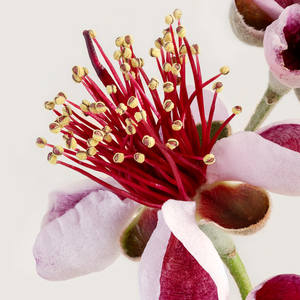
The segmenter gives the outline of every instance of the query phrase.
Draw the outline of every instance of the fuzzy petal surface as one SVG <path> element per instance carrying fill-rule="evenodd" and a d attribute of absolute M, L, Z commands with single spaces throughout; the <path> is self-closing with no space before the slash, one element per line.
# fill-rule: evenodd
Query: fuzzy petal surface
<path fill-rule="evenodd" d="M 71 194 L 76 195 L 75 205 L 69 205 L 62 215 L 62 208 L 66 208 L 68 201 L 67 193 L 63 194 L 62 201 L 58 201 L 63 189 L 52 193 L 52 200 L 56 197 L 56 201 L 52 201 L 51 207 L 55 202 L 59 207 L 59 215 L 48 214 L 47 220 L 37 238 L 33 249 L 33 253 L 36 260 L 36 268 L 39 275 L 44 278 L 50 280 L 64 280 L 94 272 L 101 271 L 114 262 L 120 254 L 119 239 L 122 232 L 128 225 L 139 205 L 128 199 L 122 200 L 117 196 L 111 192 L 91 183 L 82 183 L 81 186 L 75 184 L 73 191 L 70 186 L 67 189 Z M 52 207 L 49 211 L 53 211 Z M 82 195 L 81 200 L 79 196 Z"/>
<path fill-rule="evenodd" d="M 289 149 L 284 146 L 285 142 L 281 140 L 282 146 L 264 138 L 258 134 L 253 132 L 239 132 L 226 138 L 222 139 L 216 143 L 211 152 L 215 155 L 216 162 L 207 168 L 208 183 L 225 180 L 242 181 L 268 190 L 277 193 L 287 195 L 300 195 L 300 168 L 295 168 L 300 162 L 300 153 Z M 298 134 L 291 134 L 292 139 L 300 139 Z M 275 123 L 273 126 L 279 126 L 279 123 Z M 265 131 L 261 128 L 260 132 L 261 134 Z M 293 145 L 298 143 L 294 141 Z M 270 125 L 267 130 L 270 130 Z M 289 140 L 288 145 L 291 145 Z"/>
<path fill-rule="evenodd" d="M 264 43 L 265 57 L 271 71 L 276 79 L 285 85 L 292 88 L 296 88 L 300 87 L 300 69 L 294 66 L 300 65 L 298 52 L 293 53 L 294 46 L 297 50 L 300 46 L 299 36 L 300 30 L 300 4 L 294 4 L 287 7 L 281 14 L 278 19 L 268 26 L 265 32 Z M 283 51 L 291 48 L 292 52 L 287 53 Z"/>

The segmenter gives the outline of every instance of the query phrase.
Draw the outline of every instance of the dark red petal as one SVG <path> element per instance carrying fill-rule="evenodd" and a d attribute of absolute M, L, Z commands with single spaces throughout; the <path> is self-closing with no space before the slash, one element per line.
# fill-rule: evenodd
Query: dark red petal
<path fill-rule="evenodd" d="M 255 229 L 253 226 L 254 225 L 260 229 L 262 224 L 267 216 L 270 206 L 268 194 L 265 190 L 248 184 L 233 184 L 226 182 L 218 182 L 214 184 L 206 187 L 200 192 L 200 197 L 197 201 L 197 214 L 199 214 L 201 218 L 208 219 L 227 229 L 243 229 L 252 226 L 251 231 Z"/>
<path fill-rule="evenodd" d="M 158 221 L 157 215 L 158 209 L 144 207 L 143 209 L 135 218 L 123 233 L 120 239 L 121 246 L 125 254 L 130 258 L 135 259 L 139 259 L 143 253 L 146 246 L 153 232 L 157 225 L 157 219 Z"/>
<path fill-rule="evenodd" d="M 264 284 L 256 293 L 255 299 L 258 300 L 300 300 L 300 276 L 293 274 L 283 274 L 272 278 L 266 282 Z"/>
<path fill-rule="evenodd" d="M 259 134 L 262 136 L 262 137 L 277 144 L 281 146 L 297 152 L 300 152 L 300 125 L 298 124 L 282 124 L 280 125 L 274 126 Z"/>
<path fill-rule="evenodd" d="M 210 276 L 201 266 L 194 257 L 190 254 L 179 240 L 172 234 L 171 234 L 164 258 L 160 280 L 161 290 L 159 300 L 218 300 L 217 288 L 216 285 Z"/>

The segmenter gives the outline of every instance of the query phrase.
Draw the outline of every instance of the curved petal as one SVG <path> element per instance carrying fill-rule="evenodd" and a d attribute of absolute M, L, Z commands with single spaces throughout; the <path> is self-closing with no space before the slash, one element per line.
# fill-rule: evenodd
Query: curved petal
<path fill-rule="evenodd" d="M 269 66 L 271 71 L 276 79 L 287 86 L 294 88 L 300 87 L 300 69 L 292 67 L 292 65 L 299 66 L 299 57 L 293 48 L 298 49 L 299 45 L 299 39 L 298 37 L 300 29 L 300 4 L 295 4 L 290 6 L 289 6 L 281 13 L 280 17 L 269 26 L 266 29 L 264 40 L 264 47 L 266 60 Z M 287 54 L 284 60 L 285 50 L 289 48 L 292 52 Z"/>
<path fill-rule="evenodd" d="M 168 200 L 162 207 L 163 215 L 166 223 L 176 238 L 181 241 L 184 246 L 210 276 L 216 284 L 218 291 L 219 300 L 228 299 L 229 288 L 224 266 L 218 254 L 209 238 L 200 230 L 195 219 L 196 202 L 188 202 L 173 200 Z"/>
<path fill-rule="evenodd" d="M 300 164 L 300 155 L 299 153 L 280 146 L 268 140 L 253 132 L 239 132 L 217 142 L 211 152 L 216 156 L 216 162 L 208 167 L 207 172 L 208 182 L 212 183 L 217 181 L 230 180 L 240 181 L 264 188 L 272 192 L 287 195 L 300 195 L 300 169 L 294 166 Z"/>
<path fill-rule="evenodd" d="M 134 213 L 140 205 L 128 199 L 122 200 L 117 196 L 109 191 L 103 190 L 98 186 L 98 190 L 92 190 L 85 196 L 87 190 L 83 189 L 83 197 L 73 208 L 69 208 L 65 213 L 60 216 L 53 219 L 43 227 L 37 238 L 33 249 L 33 253 L 36 260 L 36 268 L 39 275 L 44 278 L 50 280 L 64 280 L 87 274 L 93 272 L 101 271 L 115 261 L 120 254 L 119 239 L 122 232 L 130 222 Z M 80 189 L 75 192 L 79 193 Z"/>
<path fill-rule="evenodd" d="M 279 16 L 283 10 L 283 7 L 279 5 L 276 1 L 272 0 L 254 0 L 255 3 L 264 11 L 274 20 L 276 20 Z"/>
<path fill-rule="evenodd" d="M 267 300 L 278 299 L 293 300 L 300 299 L 300 276 L 295 274 L 282 274 L 267 279 L 253 289 L 247 296 L 246 300 Z"/>
<path fill-rule="evenodd" d="M 215 110 L 213 118 L 213 120 L 225 120 L 229 117 L 228 112 L 226 107 L 218 95 L 216 102 Z M 206 120 L 208 120 L 209 115 L 212 102 L 214 94 L 213 92 L 209 90 L 203 89 L 204 104 L 205 116 Z M 201 123 L 200 118 L 199 110 L 196 98 L 196 96 L 191 105 L 191 110 L 196 124 Z M 187 85 L 188 96 L 190 97 L 195 90 L 194 86 Z"/>

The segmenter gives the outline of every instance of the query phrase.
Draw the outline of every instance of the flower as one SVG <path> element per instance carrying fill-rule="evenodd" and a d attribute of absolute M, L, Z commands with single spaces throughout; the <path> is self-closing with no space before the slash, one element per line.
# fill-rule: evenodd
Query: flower
<path fill-rule="evenodd" d="M 266 30 L 264 40 L 264 47 L 266 60 L 274 76 L 278 81 L 287 86 L 293 88 L 300 88 L 300 61 L 299 57 L 300 49 L 300 4 L 294 4 L 284 9 L 277 20 L 274 21 Z"/>
<path fill-rule="evenodd" d="M 162 299 L 172 290 L 174 298 L 179 294 L 211 298 L 228 299 L 228 286 L 222 263 L 210 240 L 199 230 L 195 216 L 201 222 L 213 222 L 226 229 L 238 232 L 252 231 L 264 224 L 269 211 L 269 198 L 265 190 L 265 180 L 253 187 L 249 178 L 235 168 L 232 174 L 223 166 L 226 155 L 230 158 L 232 141 L 241 142 L 246 148 L 245 153 L 250 155 L 247 147 L 253 144 L 247 142 L 248 133 L 236 134 L 216 142 L 220 138 L 230 136 L 229 121 L 242 110 L 240 106 L 234 107 L 230 116 L 224 111 L 224 106 L 217 96 L 224 86 L 219 81 L 213 85 L 214 94 L 202 89 L 220 76 L 228 74 L 230 68 L 222 67 L 217 75 L 203 83 L 199 59 L 200 47 L 196 44 L 190 46 L 185 36 L 185 28 L 180 24 L 181 10 L 175 10 L 173 15 L 167 16 L 165 20 L 169 26 L 164 32 L 164 38 L 158 38 L 155 42 L 156 48 L 150 48 L 150 55 L 156 59 L 162 78 L 163 102 L 160 97 L 157 89 L 160 84 L 157 78 L 148 78 L 143 68 L 144 60 L 136 57 L 133 48 L 133 38 L 129 35 L 115 39 L 120 50 L 115 50 L 114 57 L 119 63 L 124 84 L 98 42 L 94 30 L 84 31 L 84 35 L 91 60 L 98 76 L 106 88 L 107 96 L 90 77 L 86 68 L 78 66 L 73 67 L 73 80 L 86 88 L 94 102 L 83 100 L 80 106 L 69 100 L 62 91 L 53 100 L 45 103 L 46 109 L 53 110 L 57 117 L 49 126 L 50 132 L 63 134 L 65 146 L 49 144 L 44 138 L 37 138 L 38 147 L 48 147 L 52 149 L 47 158 L 51 164 L 58 164 L 79 172 L 93 181 L 57 190 L 50 194 L 50 205 L 34 247 L 34 254 L 39 275 L 50 280 L 63 280 L 102 270 L 112 263 L 120 255 L 119 244 L 120 235 L 123 249 L 128 256 L 137 258 L 143 253 L 140 266 L 140 280 L 142 299 Z M 277 126 L 275 131 L 270 126 L 269 133 L 253 134 L 260 139 L 256 151 L 259 156 L 265 149 L 262 141 L 268 140 L 268 147 L 277 151 L 276 162 L 281 166 L 286 159 L 281 154 L 293 156 L 294 162 L 299 160 L 299 149 L 284 149 L 290 142 L 278 140 L 277 133 L 283 127 Z M 187 59 L 191 65 L 195 88 L 191 89 L 186 83 L 186 67 Z M 112 77 L 98 59 L 94 42 L 111 71 Z M 290 125 L 286 131 L 294 137 L 294 131 L 298 133 L 299 124 Z M 227 180 L 244 180 L 244 185 L 220 182 L 222 176 Z M 105 173 L 114 179 L 104 179 L 90 172 Z M 178 20 L 176 31 L 178 38 L 178 47 L 173 30 L 174 18 Z M 286 173 L 287 179 L 300 178 L 296 170 L 293 177 Z M 199 116 L 190 109 L 195 103 Z M 54 106 L 63 104 L 62 114 Z M 153 101 L 149 99 L 142 78 L 148 89 Z M 235 157 L 238 162 L 244 154 L 239 152 Z M 273 166 L 274 160 L 268 160 L 265 166 Z M 270 180 L 275 182 L 282 180 L 271 176 Z M 276 144 L 281 143 L 283 147 L 279 151 Z M 253 156 L 248 162 L 255 164 Z M 254 168 L 248 165 L 250 174 Z M 81 110 L 84 116 L 80 115 L 77 110 Z M 59 157 L 69 160 L 72 165 Z M 178 277 L 178 268 L 182 271 Z M 299 192 L 297 185 L 295 195 Z M 134 253 L 139 248 L 138 254 Z"/>
<path fill-rule="evenodd" d="M 279 299 L 292 300 L 300 298 L 300 276 L 295 274 L 282 274 L 269 278 L 254 288 L 251 292 L 247 297 L 246 300 L 258 300 Z"/>

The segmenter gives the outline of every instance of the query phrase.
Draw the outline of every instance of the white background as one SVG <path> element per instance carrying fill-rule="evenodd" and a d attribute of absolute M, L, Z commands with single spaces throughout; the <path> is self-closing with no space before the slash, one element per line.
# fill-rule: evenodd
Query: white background
<path fill-rule="evenodd" d="M 94 29 L 98 34 L 98 40 L 110 58 L 115 49 L 114 40 L 121 35 L 132 34 L 135 40 L 134 47 L 136 55 L 145 58 L 145 69 L 149 77 L 158 76 L 155 61 L 149 57 L 148 52 L 155 39 L 162 35 L 162 29 L 166 27 L 164 17 L 178 7 L 183 11 L 182 24 L 186 26 L 188 40 L 201 46 L 201 63 L 204 80 L 218 73 L 220 66 L 227 65 L 231 66 L 231 73 L 222 79 L 225 87 L 221 97 L 229 109 L 236 104 L 243 106 L 243 113 L 235 118 L 231 124 L 234 131 L 242 130 L 247 123 L 248 119 L 267 87 L 268 69 L 264 59 L 263 49 L 244 45 L 232 33 L 228 19 L 229 1 L 220 0 L 152 1 L 126 1 L 60 0 L 44 1 L 30 0 L 24 1 L 19 0 L 2 3 L 1 11 L 1 99 L 1 181 L 0 240 L 0 298 L 5 300 L 22 299 L 64 300 L 69 299 L 139 299 L 137 280 L 138 264 L 121 257 L 105 271 L 64 282 L 49 282 L 39 278 L 35 271 L 35 263 L 32 253 L 32 246 L 39 229 L 39 225 L 47 205 L 47 194 L 58 185 L 78 179 L 80 175 L 60 166 L 52 166 L 46 162 L 47 149 L 40 150 L 35 145 L 36 136 L 43 136 L 53 143 L 59 138 L 48 132 L 48 125 L 54 118 L 53 113 L 43 110 L 44 101 L 53 99 L 59 91 L 65 91 L 70 99 L 78 103 L 88 95 L 82 85 L 75 84 L 71 78 L 71 68 L 77 64 L 88 67 L 93 78 L 98 81 L 89 61 L 82 33 L 84 29 Z M 300 204 L 299 197 L 273 196 L 273 214 L 267 226 L 260 232 L 252 236 L 235 238 L 239 251 L 254 285 L 273 275 L 283 273 L 300 273 L 299 254 L 299 218 Z M 275 109 L 267 122 L 299 117 L 300 105 L 293 92 L 289 93 Z M 231 278 L 231 300 L 241 299 Z"/>

